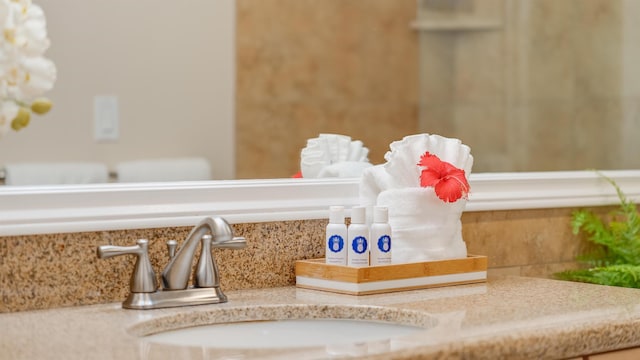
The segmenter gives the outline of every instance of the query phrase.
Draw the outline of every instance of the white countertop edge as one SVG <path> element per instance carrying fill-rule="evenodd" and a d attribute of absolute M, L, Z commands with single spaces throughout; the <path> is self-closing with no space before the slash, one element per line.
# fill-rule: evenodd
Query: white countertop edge
<path fill-rule="evenodd" d="M 332 205 L 344 205 L 347 209 L 358 204 L 359 179 L 274 179 L 270 180 L 241 180 L 198 182 L 154 183 L 66 186 L 0 187 L 0 236 L 71 232 L 135 229 L 193 225 L 205 216 L 221 215 L 233 223 L 323 219 L 328 217 L 328 207 Z M 592 171 L 572 171 L 568 172 L 494 173 L 471 174 L 471 192 L 465 211 L 507 210 L 614 205 L 619 203 L 614 188 Z M 604 173 L 616 181 L 628 197 L 634 201 L 640 200 L 640 170 L 604 171 Z"/>

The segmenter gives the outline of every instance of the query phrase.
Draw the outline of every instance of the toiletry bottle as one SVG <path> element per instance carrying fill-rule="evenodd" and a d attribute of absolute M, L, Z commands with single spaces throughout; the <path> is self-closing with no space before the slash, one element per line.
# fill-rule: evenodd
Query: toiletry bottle
<path fill-rule="evenodd" d="M 375 206 L 374 211 L 373 223 L 371 226 L 371 239 L 372 243 L 371 248 L 371 266 L 384 265 L 391 264 L 392 257 L 392 253 L 391 249 L 392 245 L 392 230 L 388 222 L 388 209 L 385 207 L 379 207 Z"/>
<path fill-rule="evenodd" d="M 348 266 L 355 267 L 364 267 L 369 266 L 369 229 L 366 223 L 366 207 L 353 207 L 351 213 L 351 222 L 348 228 L 348 254 L 347 258 Z"/>
<path fill-rule="evenodd" d="M 347 265 L 347 252 L 346 248 L 347 234 L 347 226 L 345 225 L 344 206 L 330 206 L 329 223 L 326 228 L 326 238 L 325 261 L 327 264 L 340 265 Z"/>

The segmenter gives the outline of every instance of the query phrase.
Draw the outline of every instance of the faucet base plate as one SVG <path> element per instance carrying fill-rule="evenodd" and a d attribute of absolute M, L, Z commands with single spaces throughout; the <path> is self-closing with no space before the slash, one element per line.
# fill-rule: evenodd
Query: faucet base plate
<path fill-rule="evenodd" d="M 123 308 L 130 309 L 139 309 L 143 310 L 185 306 L 211 304 L 222 303 L 227 301 L 227 297 L 223 293 L 220 287 L 200 288 L 191 287 L 183 290 L 159 290 L 153 293 L 130 293 L 126 300 L 122 304 Z"/>

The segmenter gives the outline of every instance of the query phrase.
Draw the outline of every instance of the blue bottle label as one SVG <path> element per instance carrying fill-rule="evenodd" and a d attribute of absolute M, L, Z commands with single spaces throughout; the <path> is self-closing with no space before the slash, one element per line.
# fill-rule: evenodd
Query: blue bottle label
<path fill-rule="evenodd" d="M 390 236 L 386 235 L 382 235 L 384 236 L 379 237 L 377 244 L 378 249 L 382 252 L 384 253 L 388 253 L 391 249 L 391 240 Z"/>
<path fill-rule="evenodd" d="M 368 243 L 365 237 L 361 236 L 356 236 L 353 240 L 351 245 L 354 252 L 358 254 L 362 254 L 366 252 L 368 248 Z"/>
<path fill-rule="evenodd" d="M 344 242 L 343 238 L 339 235 L 334 235 L 330 236 L 327 242 L 327 247 L 331 252 L 336 253 L 337 253 L 343 250 L 344 246 Z"/>

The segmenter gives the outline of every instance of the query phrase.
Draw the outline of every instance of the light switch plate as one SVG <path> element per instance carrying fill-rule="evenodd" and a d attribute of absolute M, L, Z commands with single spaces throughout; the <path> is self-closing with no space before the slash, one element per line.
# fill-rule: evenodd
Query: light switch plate
<path fill-rule="evenodd" d="M 102 95 L 94 97 L 94 137 L 97 142 L 113 142 L 118 140 L 119 136 L 119 117 L 118 100 L 116 96 L 109 95 L 109 96 Z"/>

